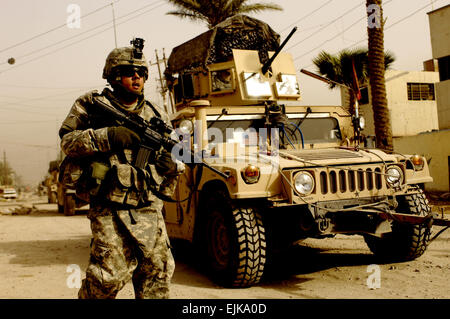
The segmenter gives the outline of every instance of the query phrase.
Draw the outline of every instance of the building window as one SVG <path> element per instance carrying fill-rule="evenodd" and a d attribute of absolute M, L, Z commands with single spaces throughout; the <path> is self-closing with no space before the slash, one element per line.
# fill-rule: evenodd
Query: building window
<path fill-rule="evenodd" d="M 430 83 L 407 83 L 407 86 L 408 100 L 418 101 L 425 100 L 435 100 L 435 97 L 434 84 Z"/>
<path fill-rule="evenodd" d="M 442 81 L 442 82 L 450 79 L 450 56 L 448 56 L 438 59 L 439 71 L 440 77 L 440 81 Z"/>
<path fill-rule="evenodd" d="M 361 95 L 361 99 L 359 100 L 359 104 L 362 105 L 369 104 L 369 95 L 368 88 L 366 87 L 364 87 L 360 89 Z"/>

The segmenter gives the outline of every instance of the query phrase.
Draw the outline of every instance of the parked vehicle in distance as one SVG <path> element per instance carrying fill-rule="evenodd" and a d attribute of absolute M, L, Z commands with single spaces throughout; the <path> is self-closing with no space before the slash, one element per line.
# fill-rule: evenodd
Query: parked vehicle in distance
<path fill-rule="evenodd" d="M 0 191 L 2 198 L 7 199 L 16 199 L 17 197 L 17 193 L 15 189 L 13 188 L 6 188 L 2 190 L 0 190 Z"/>

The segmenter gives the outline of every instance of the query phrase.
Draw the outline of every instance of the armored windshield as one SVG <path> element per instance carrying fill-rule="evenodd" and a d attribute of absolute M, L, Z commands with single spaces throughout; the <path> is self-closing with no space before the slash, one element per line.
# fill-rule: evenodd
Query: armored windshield
<path fill-rule="evenodd" d="M 288 115 L 290 124 L 281 129 L 286 137 L 287 143 L 297 145 L 302 145 L 324 143 L 337 143 L 341 138 L 339 125 L 337 119 L 330 117 L 315 117 L 303 119 L 303 114 L 294 115 Z M 264 116 L 260 115 L 230 115 L 216 121 L 217 116 L 208 116 L 208 137 L 210 142 L 215 143 L 221 143 L 217 140 L 217 136 L 223 136 L 223 143 L 235 142 L 242 143 L 246 145 L 254 145 L 257 141 L 256 136 L 260 133 L 260 129 L 264 129 Z"/>

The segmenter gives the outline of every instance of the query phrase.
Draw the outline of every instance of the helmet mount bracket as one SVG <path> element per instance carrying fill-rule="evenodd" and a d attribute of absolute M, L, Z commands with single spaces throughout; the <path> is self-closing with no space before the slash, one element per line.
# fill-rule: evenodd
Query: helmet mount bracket
<path fill-rule="evenodd" d="M 140 59 L 142 59 L 144 44 L 145 40 L 141 38 L 132 38 L 134 39 L 130 41 L 130 43 L 133 47 L 133 58 Z"/>

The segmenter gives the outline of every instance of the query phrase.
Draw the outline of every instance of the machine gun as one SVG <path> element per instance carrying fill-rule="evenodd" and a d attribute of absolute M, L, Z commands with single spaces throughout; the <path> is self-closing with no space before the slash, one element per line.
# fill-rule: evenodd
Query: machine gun
<path fill-rule="evenodd" d="M 262 74 L 266 74 L 269 69 L 271 65 L 275 59 L 295 32 L 297 31 L 297 27 L 294 27 L 286 38 L 273 55 L 263 66 L 262 69 Z"/>
<path fill-rule="evenodd" d="M 269 60 L 263 65 L 261 69 L 261 73 L 264 75 L 265 74 L 270 70 L 271 70 L 271 66 L 273 62 L 278 55 L 292 36 L 297 30 L 297 27 L 294 27 L 286 38 L 278 48 Z M 257 74 L 257 72 L 253 72 L 250 76 L 245 79 L 245 81 L 249 80 L 250 79 Z"/>
<path fill-rule="evenodd" d="M 153 117 L 149 122 L 134 114 L 127 114 L 96 98 L 93 99 L 99 110 L 114 118 L 119 124 L 124 126 L 138 134 L 140 136 L 141 140 L 136 160 L 134 164 L 137 167 L 144 169 L 148 162 L 152 151 L 157 151 L 161 149 L 161 147 L 171 152 L 173 147 L 180 142 L 171 138 L 169 134 L 172 130 L 164 121 L 157 117 Z M 229 176 L 204 162 L 194 153 L 190 150 L 182 149 L 186 151 L 190 152 L 192 161 L 190 162 L 205 166 L 219 175 L 227 179 Z"/>

